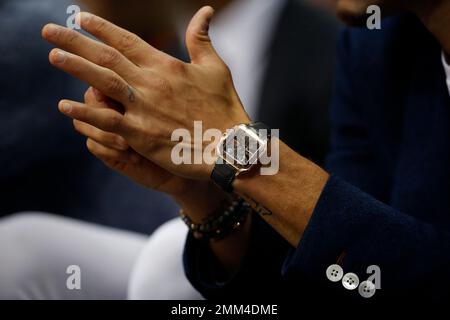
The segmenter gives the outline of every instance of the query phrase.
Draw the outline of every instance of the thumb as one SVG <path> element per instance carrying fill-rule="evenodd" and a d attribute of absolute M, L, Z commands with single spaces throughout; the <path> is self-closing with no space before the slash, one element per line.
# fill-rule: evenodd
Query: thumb
<path fill-rule="evenodd" d="M 192 64 L 206 64 L 215 62 L 220 59 L 212 45 L 209 35 L 209 26 L 215 10 L 209 6 L 205 6 L 196 13 L 189 24 L 186 34 L 186 44 Z"/>

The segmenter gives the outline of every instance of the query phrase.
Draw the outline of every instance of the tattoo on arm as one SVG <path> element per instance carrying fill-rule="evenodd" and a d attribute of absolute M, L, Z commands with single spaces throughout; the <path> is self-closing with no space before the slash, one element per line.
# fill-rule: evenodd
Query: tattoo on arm
<path fill-rule="evenodd" d="M 269 216 L 273 214 L 271 211 L 261 204 L 249 196 L 245 194 L 241 196 L 253 209 L 254 211 L 263 216 Z"/>
<path fill-rule="evenodd" d="M 129 102 L 133 102 L 131 103 L 135 102 L 136 99 L 134 91 L 132 87 L 130 86 L 128 86 L 128 98 Z"/>

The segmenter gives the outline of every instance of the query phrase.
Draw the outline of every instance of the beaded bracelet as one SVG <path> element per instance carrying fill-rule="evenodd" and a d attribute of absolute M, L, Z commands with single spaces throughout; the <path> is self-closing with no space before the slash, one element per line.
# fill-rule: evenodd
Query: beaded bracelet
<path fill-rule="evenodd" d="M 201 223 L 197 224 L 192 221 L 187 215 L 185 215 L 183 210 L 180 210 L 181 218 L 188 227 L 194 238 L 204 240 L 219 240 L 229 235 L 242 225 L 248 215 L 252 210 L 251 206 L 241 198 L 232 201 L 230 206 L 218 215 L 214 215 L 203 219 Z"/>

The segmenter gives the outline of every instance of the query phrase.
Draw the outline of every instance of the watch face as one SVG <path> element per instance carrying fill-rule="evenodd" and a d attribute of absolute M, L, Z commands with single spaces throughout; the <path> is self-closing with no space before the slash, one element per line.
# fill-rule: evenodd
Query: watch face
<path fill-rule="evenodd" d="M 258 160 L 258 154 L 267 146 L 266 142 L 260 139 L 252 132 L 238 127 L 231 133 L 227 135 L 225 139 L 223 139 L 219 145 L 219 154 L 229 163 L 241 170 L 249 169 L 252 165 L 256 164 Z"/>

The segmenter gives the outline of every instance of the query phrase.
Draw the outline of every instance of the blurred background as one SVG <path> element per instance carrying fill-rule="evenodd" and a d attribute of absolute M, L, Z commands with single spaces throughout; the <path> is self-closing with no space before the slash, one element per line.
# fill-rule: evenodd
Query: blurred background
<path fill-rule="evenodd" d="M 69 5 L 76 4 L 113 22 L 135 33 L 154 46 L 188 62 L 184 41 L 184 31 L 193 13 L 203 5 L 212 5 L 217 11 L 211 27 L 211 36 L 218 51 L 232 71 L 237 90 L 252 119 L 262 121 L 274 128 L 279 128 L 282 139 L 303 155 L 321 164 L 328 149 L 328 109 L 333 75 L 336 37 L 341 25 L 335 20 L 333 1 L 327 0 L 146 0 L 86 0 L 67 2 L 63 0 L 0 0 L 0 29 L 4 31 L 0 40 L 0 217 L 23 211 L 36 211 L 47 212 L 128 230 L 149 234 L 165 221 L 177 216 L 178 208 L 167 196 L 141 187 L 108 169 L 85 149 L 85 139 L 74 131 L 71 121 L 57 112 L 57 102 L 63 98 L 81 100 L 87 86 L 51 67 L 47 58 L 51 47 L 41 39 L 40 30 L 45 23 L 52 22 L 65 25 L 69 15 L 65 12 Z"/>

